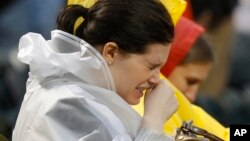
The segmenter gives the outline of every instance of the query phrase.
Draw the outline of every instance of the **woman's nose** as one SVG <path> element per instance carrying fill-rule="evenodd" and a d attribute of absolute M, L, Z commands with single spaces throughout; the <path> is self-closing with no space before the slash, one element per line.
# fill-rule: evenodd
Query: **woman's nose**
<path fill-rule="evenodd" d="M 155 72 L 151 77 L 150 77 L 148 81 L 150 82 L 148 83 L 154 84 L 158 84 L 160 81 L 160 71 Z"/>

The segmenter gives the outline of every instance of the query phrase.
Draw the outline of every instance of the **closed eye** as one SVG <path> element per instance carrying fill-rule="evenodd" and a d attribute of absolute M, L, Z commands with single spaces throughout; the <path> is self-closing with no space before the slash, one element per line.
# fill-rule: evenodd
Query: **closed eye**
<path fill-rule="evenodd" d="M 152 65 L 148 68 L 151 70 L 153 70 L 159 67 L 161 65 L 158 64 L 154 64 L 156 65 Z"/>
<path fill-rule="evenodd" d="M 200 80 L 198 79 L 192 78 L 188 78 L 187 81 L 188 85 L 194 85 L 200 83 Z"/>
<path fill-rule="evenodd" d="M 157 67 L 154 66 L 153 67 L 149 67 L 149 70 L 153 70 Z"/>
<path fill-rule="evenodd" d="M 153 64 L 155 65 L 150 65 L 149 69 L 152 70 L 159 69 L 160 70 L 162 66 L 161 64 Z"/>

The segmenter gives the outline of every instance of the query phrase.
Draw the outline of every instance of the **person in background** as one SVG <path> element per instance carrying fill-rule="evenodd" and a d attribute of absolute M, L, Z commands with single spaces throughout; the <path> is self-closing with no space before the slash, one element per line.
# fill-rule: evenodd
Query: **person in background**
<path fill-rule="evenodd" d="M 200 1 L 198 0 L 190 0 L 190 2 L 193 18 L 192 20 L 202 26 L 206 29 L 206 39 L 210 42 L 214 56 L 215 61 L 208 78 L 204 82 L 201 87 L 199 92 L 200 94 L 214 99 L 218 99 L 220 94 L 227 85 L 229 79 L 230 71 L 229 73 L 230 67 L 231 54 L 233 50 L 232 46 L 234 33 L 231 16 L 234 9 L 239 0 L 215 0 L 217 1 L 205 0 Z"/>
<path fill-rule="evenodd" d="M 71 141 L 81 140 L 88 141 L 142 141 L 167 141 L 174 140 L 169 136 L 163 133 L 164 122 L 176 111 L 178 104 L 172 90 L 167 84 L 165 80 L 161 80 L 159 76 L 161 67 L 165 64 L 174 34 L 174 28 L 171 17 L 166 9 L 160 2 L 153 0 L 99 0 L 92 7 L 88 8 L 78 5 L 72 5 L 65 8 L 59 15 L 57 20 L 58 26 L 58 30 L 53 30 L 51 40 L 46 41 L 40 34 L 33 33 L 29 33 L 23 36 L 20 40 L 18 57 L 20 61 L 29 65 L 30 69 L 26 92 L 13 134 L 13 141 L 32 141 L 36 140 Z M 142 118 L 130 105 L 135 105 L 139 103 L 146 90 L 144 105 L 145 112 Z M 80 17 L 85 20 L 75 29 L 75 23 Z"/>
<path fill-rule="evenodd" d="M 161 78 L 167 78 L 171 87 L 173 88 L 179 104 L 177 111 L 164 125 L 164 131 L 169 134 L 176 135 L 176 129 L 180 128 L 183 122 L 191 120 L 193 121 L 193 125 L 203 129 L 216 136 L 226 141 L 229 141 L 229 129 L 224 127 L 217 121 L 200 107 L 195 105 L 190 102 L 190 100 L 192 101 L 196 98 L 197 90 L 200 85 L 205 79 L 210 70 L 213 63 L 213 55 L 208 44 L 203 37 L 204 29 L 200 26 L 190 20 L 186 19 L 185 17 L 181 17 L 175 28 L 175 37 L 170 50 L 169 57 L 166 64 L 161 69 Z M 140 104 L 133 107 L 141 114 L 142 116 L 144 112 L 143 106 L 144 105 Z"/>
<path fill-rule="evenodd" d="M 199 87 L 202 83 L 207 77 L 212 67 L 214 60 L 212 51 L 210 46 L 206 40 L 202 35 L 204 33 L 204 29 L 200 26 L 191 21 L 184 17 L 182 17 L 176 27 L 175 32 L 175 37 L 171 47 L 170 52 L 167 63 L 162 67 L 161 72 L 174 85 L 186 96 L 189 101 L 193 103 L 196 99 Z"/>

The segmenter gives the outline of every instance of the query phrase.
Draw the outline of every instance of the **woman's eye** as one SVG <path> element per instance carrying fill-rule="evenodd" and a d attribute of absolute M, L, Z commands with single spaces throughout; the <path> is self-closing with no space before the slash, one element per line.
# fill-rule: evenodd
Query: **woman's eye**
<path fill-rule="evenodd" d="M 156 67 L 157 66 L 153 66 L 149 67 L 150 70 L 154 70 Z"/>
<path fill-rule="evenodd" d="M 148 70 L 153 70 L 157 68 L 160 68 L 162 66 L 159 64 L 150 64 L 148 68 L 150 69 Z"/>
<path fill-rule="evenodd" d="M 188 79 L 187 81 L 188 85 L 194 85 L 200 82 L 198 81 L 200 80 L 194 79 Z"/>

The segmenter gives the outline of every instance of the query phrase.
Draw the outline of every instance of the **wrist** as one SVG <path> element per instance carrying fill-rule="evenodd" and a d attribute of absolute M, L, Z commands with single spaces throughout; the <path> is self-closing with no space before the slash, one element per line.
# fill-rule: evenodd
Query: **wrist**
<path fill-rule="evenodd" d="M 142 122 L 141 127 L 143 128 L 150 129 L 154 130 L 154 131 L 159 133 L 163 133 L 164 121 L 159 119 L 147 116 L 145 116 L 142 118 Z"/>

